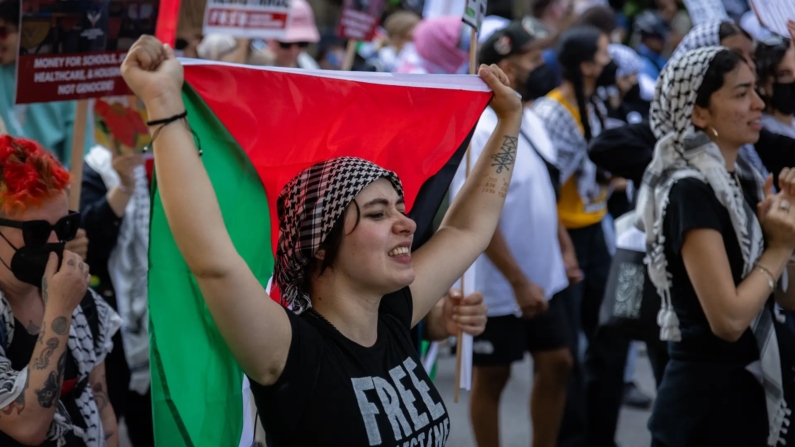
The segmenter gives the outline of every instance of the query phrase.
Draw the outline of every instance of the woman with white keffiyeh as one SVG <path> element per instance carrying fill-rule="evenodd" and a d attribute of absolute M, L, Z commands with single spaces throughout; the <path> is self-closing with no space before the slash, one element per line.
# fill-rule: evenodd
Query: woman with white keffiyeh
<path fill-rule="evenodd" d="M 665 67 L 658 83 L 650 114 L 652 128 L 659 141 L 643 181 L 638 200 L 639 226 L 646 231 L 649 275 L 664 300 L 658 319 L 662 340 L 668 340 L 670 357 L 649 424 L 656 447 L 721 446 L 778 446 L 789 424 L 790 409 L 784 399 L 778 343 L 773 326 L 773 293 L 795 248 L 795 210 L 790 210 L 795 198 L 783 193 L 772 195 L 770 178 L 765 184 L 765 197 L 760 190 L 761 176 L 738 156 L 741 146 L 758 140 L 763 103 L 754 91 L 755 75 L 743 58 L 723 47 L 708 47 L 685 53 Z M 795 305 L 795 287 L 780 295 L 779 304 L 790 309 Z M 758 178 L 749 180 L 747 172 Z"/>

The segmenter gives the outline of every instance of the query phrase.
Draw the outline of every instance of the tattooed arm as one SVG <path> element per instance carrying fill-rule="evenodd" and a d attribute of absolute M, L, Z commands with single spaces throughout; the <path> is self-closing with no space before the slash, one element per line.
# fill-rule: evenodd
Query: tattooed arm
<path fill-rule="evenodd" d="M 102 423 L 104 433 L 104 437 L 108 447 L 117 447 L 119 443 L 117 419 L 112 406 L 109 400 L 106 380 L 105 366 L 104 362 L 92 369 L 89 378 L 89 382 L 92 388 L 93 394 Z"/>
<path fill-rule="evenodd" d="M 45 313 L 38 340 L 27 368 L 27 380 L 23 391 L 13 402 L 0 410 L 0 430 L 24 445 L 38 445 L 44 442 L 54 414 L 60 394 L 65 363 L 69 327 L 71 323 L 71 311 L 51 302 L 45 308 Z"/>
<path fill-rule="evenodd" d="M 0 409 L 0 430 L 21 443 L 27 445 L 40 445 L 45 441 L 59 400 L 66 360 L 67 343 L 72 313 L 80 302 L 87 289 L 90 278 L 89 269 L 75 253 L 64 251 L 62 265 L 58 268 L 58 257 L 51 252 L 42 283 L 41 293 L 45 308 L 40 333 L 27 368 L 27 380 L 23 390 L 13 402 Z"/>
<path fill-rule="evenodd" d="M 453 201 L 436 234 L 412 255 L 416 279 L 410 286 L 414 304 L 412 325 L 416 323 L 426 315 L 453 284 L 485 249 L 489 245 L 497 225 L 507 194 L 512 175 L 522 117 L 521 103 L 515 92 L 507 86 L 507 77 L 495 66 L 481 67 L 480 74 L 495 94 L 491 107 L 499 118 L 497 126 L 474 165 L 466 181 Z"/>

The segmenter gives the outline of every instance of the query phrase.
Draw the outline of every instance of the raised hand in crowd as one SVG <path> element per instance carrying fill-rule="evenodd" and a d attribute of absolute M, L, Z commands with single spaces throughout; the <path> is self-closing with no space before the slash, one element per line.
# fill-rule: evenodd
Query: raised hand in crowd
<path fill-rule="evenodd" d="M 795 248 L 795 212 L 792 208 L 795 204 L 795 170 L 788 168 L 783 169 L 779 178 L 779 183 L 782 191 L 774 195 L 772 188 L 772 175 L 768 178 L 764 186 L 765 198 L 758 206 L 758 217 L 762 228 L 765 234 L 765 238 L 768 248 L 778 248 L 787 250 L 791 253 Z"/>

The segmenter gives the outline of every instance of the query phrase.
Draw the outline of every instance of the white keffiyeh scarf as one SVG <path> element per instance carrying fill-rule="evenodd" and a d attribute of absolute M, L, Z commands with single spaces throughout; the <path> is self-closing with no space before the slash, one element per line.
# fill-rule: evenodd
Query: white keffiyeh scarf
<path fill-rule="evenodd" d="M 143 396 L 150 387 L 147 281 L 150 214 L 150 199 L 145 167 L 139 165 L 135 170 L 136 182 L 134 190 L 125 210 L 116 244 L 110 255 L 108 263 L 108 270 L 116 297 L 118 312 L 122 319 L 121 336 L 127 362 L 131 373 L 130 388 Z M 100 175 L 107 189 L 120 185 L 120 180 L 112 165 L 112 155 L 109 149 L 96 145 L 85 158 L 87 165 Z"/>
<path fill-rule="evenodd" d="M 725 167 L 725 161 L 718 147 L 702 132 L 695 130 L 691 118 L 698 90 L 709 66 L 716 54 L 726 49 L 722 47 L 707 47 L 685 53 L 665 67 L 658 82 L 650 114 L 651 127 L 658 139 L 653 159 L 646 172 L 638 197 L 637 208 L 640 218 L 638 226 L 646 232 L 648 273 L 662 298 L 662 307 L 658 316 L 662 340 L 680 341 L 679 321 L 673 308 L 670 295 L 671 279 L 664 252 L 663 220 L 671 187 L 682 178 L 696 178 L 710 185 L 719 201 L 729 212 L 744 260 L 743 277 L 751 272 L 764 248 L 763 232 L 755 214 L 744 198 L 741 186 L 734 182 Z M 772 322 L 773 314 L 764 307 L 751 326 L 759 348 L 762 374 L 759 378 L 765 391 L 769 424 L 768 445 L 773 446 L 782 441 L 782 427 L 789 424 L 788 417 L 790 413 L 783 396 L 782 378 L 778 343 Z M 737 173 L 754 179 L 757 184 L 762 184 L 761 174 L 749 164 L 738 157 Z"/>

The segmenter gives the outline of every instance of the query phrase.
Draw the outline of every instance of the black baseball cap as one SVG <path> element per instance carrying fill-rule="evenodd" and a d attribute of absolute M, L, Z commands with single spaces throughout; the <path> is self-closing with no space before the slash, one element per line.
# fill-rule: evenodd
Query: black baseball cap
<path fill-rule="evenodd" d="M 546 40 L 550 35 L 549 31 L 541 22 L 534 18 L 528 16 L 522 20 L 515 20 L 509 23 L 506 27 L 495 32 L 483 42 L 479 51 L 479 59 L 480 63 L 489 65 L 495 64 L 508 57 L 513 55 L 522 54 L 536 47 L 537 40 Z"/>

